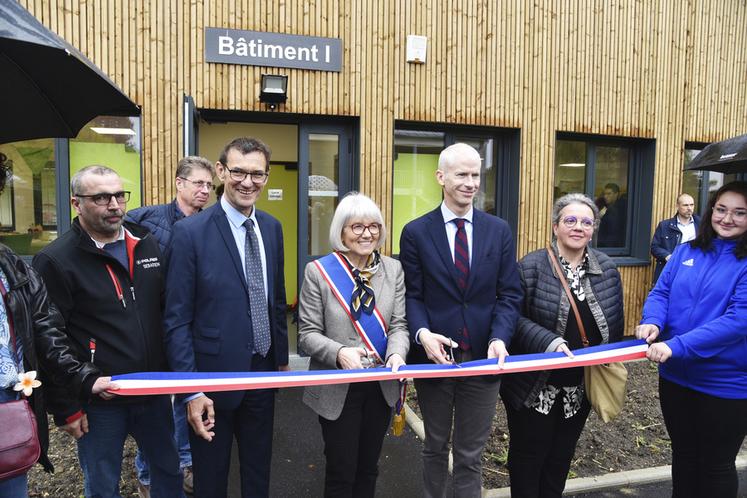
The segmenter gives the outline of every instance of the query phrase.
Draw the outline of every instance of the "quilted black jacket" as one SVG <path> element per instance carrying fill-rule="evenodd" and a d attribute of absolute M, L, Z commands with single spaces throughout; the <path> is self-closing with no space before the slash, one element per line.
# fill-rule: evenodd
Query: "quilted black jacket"
<path fill-rule="evenodd" d="M 553 351 L 562 343 L 570 310 L 570 305 L 545 248 L 528 254 L 519 262 L 521 282 L 525 297 L 517 328 L 509 348 L 510 355 Z M 609 256 L 593 248 L 589 248 L 588 270 L 583 280 L 584 289 L 588 303 L 603 339 L 603 343 L 618 341 L 622 339 L 624 328 L 623 296 L 621 279 L 615 264 Z M 502 384 L 501 396 L 517 410 L 524 406 L 531 406 L 550 375 L 549 370 L 506 375 Z"/>

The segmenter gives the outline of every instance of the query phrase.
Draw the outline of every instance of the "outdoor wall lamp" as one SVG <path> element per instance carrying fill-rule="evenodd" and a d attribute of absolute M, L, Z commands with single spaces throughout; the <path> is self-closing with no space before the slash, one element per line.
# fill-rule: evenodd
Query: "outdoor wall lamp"
<path fill-rule="evenodd" d="M 259 97 L 260 102 L 267 103 L 270 109 L 275 109 L 278 104 L 285 103 L 287 99 L 287 87 L 288 77 L 284 75 L 261 74 L 261 89 Z"/>

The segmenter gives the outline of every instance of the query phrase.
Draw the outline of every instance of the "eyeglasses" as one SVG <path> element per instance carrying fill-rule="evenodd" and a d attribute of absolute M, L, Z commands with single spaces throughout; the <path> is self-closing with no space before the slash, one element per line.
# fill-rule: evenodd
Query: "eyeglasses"
<path fill-rule="evenodd" d="M 261 183 L 265 182 L 269 175 L 269 172 L 259 171 L 246 172 L 240 169 L 234 169 L 228 168 L 225 164 L 224 167 L 229 173 L 230 178 L 235 181 L 240 182 L 244 181 L 248 175 L 251 177 L 252 182 L 257 183 Z"/>
<path fill-rule="evenodd" d="M 741 209 L 729 210 L 723 207 L 719 206 L 715 206 L 713 209 L 713 216 L 719 218 L 725 218 L 730 213 L 732 220 L 740 222 L 744 221 L 747 217 L 747 210 Z"/>
<path fill-rule="evenodd" d="M 594 220 L 586 217 L 580 218 L 575 217 L 577 216 L 568 216 L 562 219 L 563 225 L 568 228 L 573 228 L 580 222 L 582 229 L 592 229 L 594 226 Z"/>
<path fill-rule="evenodd" d="M 85 195 L 83 194 L 74 194 L 74 197 L 91 199 L 94 204 L 100 206 L 105 206 L 109 205 L 112 198 L 114 198 L 118 204 L 124 204 L 129 201 L 131 192 L 129 191 L 121 191 L 113 193 L 101 193 Z"/>
<path fill-rule="evenodd" d="M 177 177 L 179 178 L 194 185 L 198 190 L 202 190 L 206 188 L 211 191 L 215 189 L 215 188 L 214 184 L 210 182 L 206 182 L 201 180 L 197 181 L 191 180 L 187 178 L 183 177 Z"/>
<path fill-rule="evenodd" d="M 381 229 L 381 225 L 378 223 L 374 223 L 367 225 L 356 223 L 357 224 L 348 225 L 354 235 L 362 235 L 367 228 L 369 232 L 372 236 L 378 235 Z"/>

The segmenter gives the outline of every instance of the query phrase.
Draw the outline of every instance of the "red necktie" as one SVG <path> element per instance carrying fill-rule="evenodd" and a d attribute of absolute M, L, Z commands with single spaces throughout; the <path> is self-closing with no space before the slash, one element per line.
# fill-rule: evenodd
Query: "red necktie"
<path fill-rule="evenodd" d="M 463 291 L 466 290 L 469 277 L 470 266 L 469 259 L 469 245 L 465 228 L 465 219 L 458 218 L 454 220 L 457 227 L 454 248 L 454 261 L 457 272 L 459 288 Z M 466 326 L 461 331 L 461 336 L 459 342 L 459 347 L 465 351 L 470 349 L 469 336 Z"/>

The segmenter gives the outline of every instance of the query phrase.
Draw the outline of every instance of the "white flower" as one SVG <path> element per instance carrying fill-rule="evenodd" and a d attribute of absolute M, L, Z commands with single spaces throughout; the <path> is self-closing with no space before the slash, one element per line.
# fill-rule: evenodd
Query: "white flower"
<path fill-rule="evenodd" d="M 34 388 L 40 387 L 42 383 L 38 380 L 36 380 L 37 372 L 35 371 L 31 371 L 27 372 L 18 374 L 18 383 L 13 386 L 14 391 L 23 391 L 23 394 L 27 397 L 31 395 Z"/>

